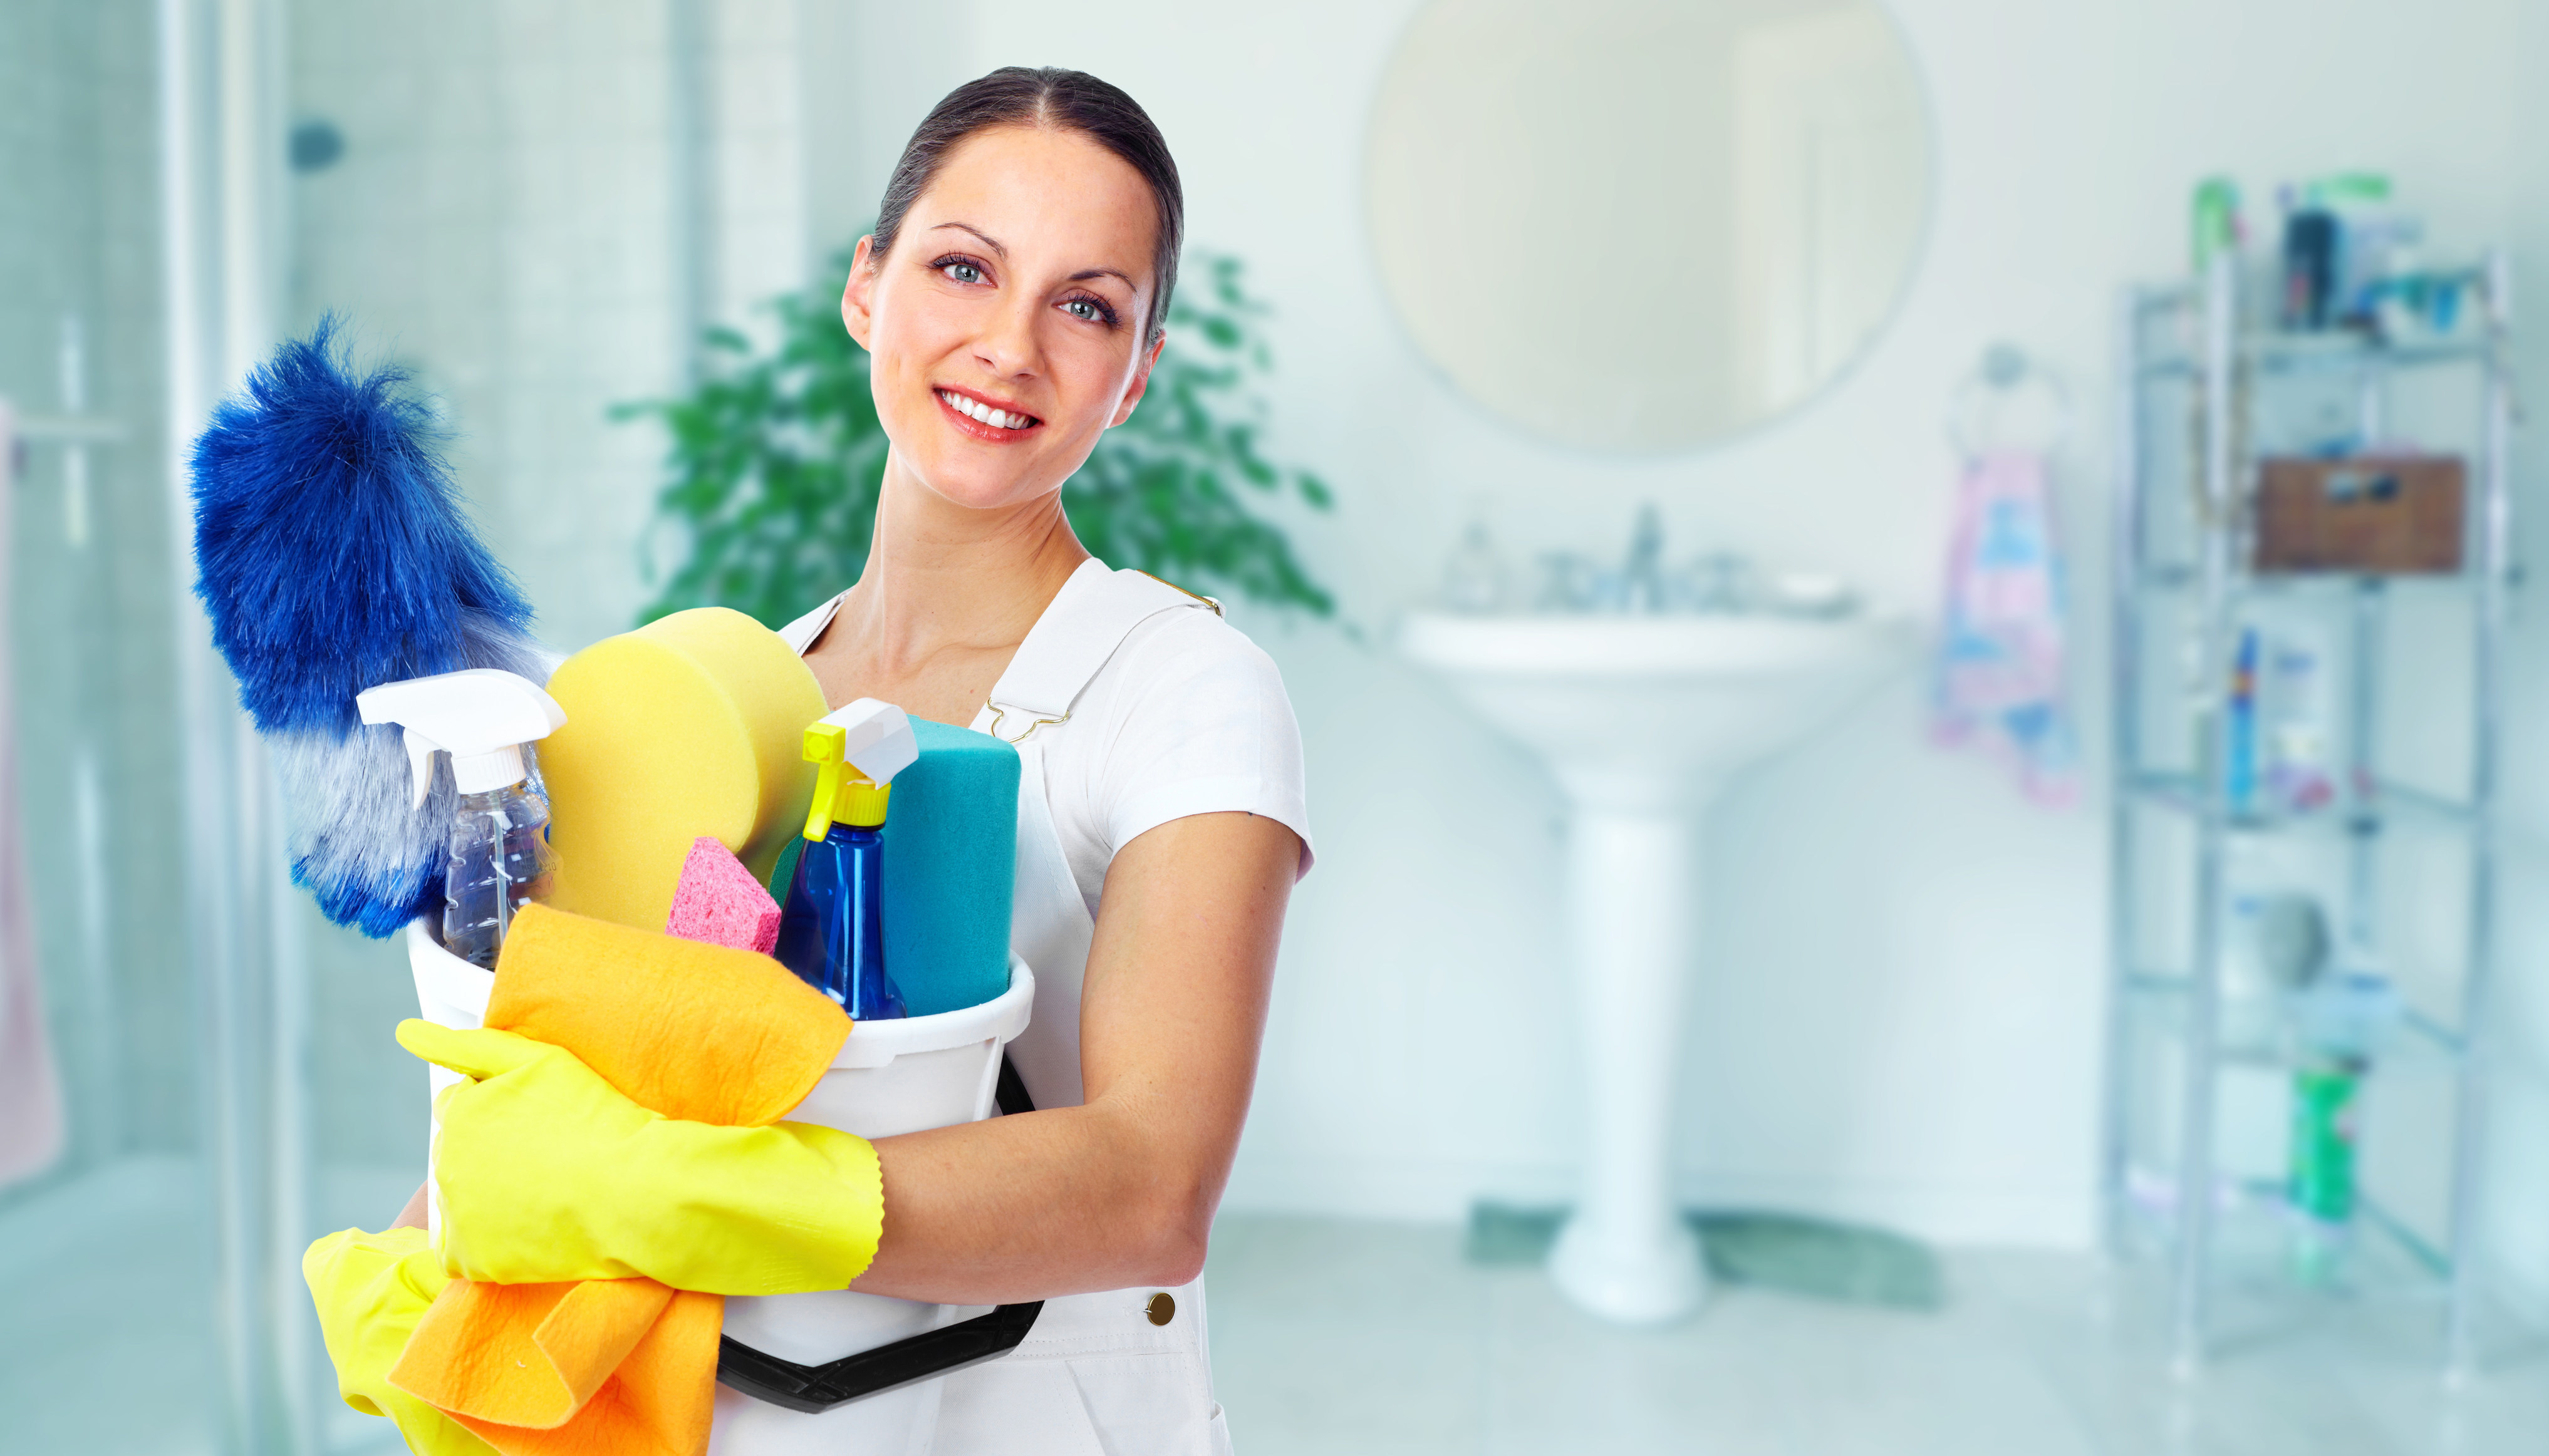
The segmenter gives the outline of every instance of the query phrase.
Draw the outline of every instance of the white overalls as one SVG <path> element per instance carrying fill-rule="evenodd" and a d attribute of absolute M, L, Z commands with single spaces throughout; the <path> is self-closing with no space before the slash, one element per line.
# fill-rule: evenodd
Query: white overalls
<path fill-rule="evenodd" d="M 934 1456 L 1226 1456 L 1231 1447 L 1211 1384 L 1202 1280 L 1168 1292 L 1176 1309 L 1167 1325 L 1154 1325 L 1146 1310 L 1161 1289 L 1146 1287 L 1050 1299 L 1027 1339 L 1009 1355 L 947 1377 Z M 1071 706 L 1136 625 L 1162 610 L 1211 609 L 1211 604 L 1136 572 L 1112 572 L 1093 561 L 1084 564 L 1028 634 L 972 726 L 1013 742 L 1021 758 L 1011 948 L 1036 973 L 1033 1019 L 1009 1052 L 1038 1108 L 1070 1106 L 1084 1102 L 1079 1040 L 1081 992 L 1095 925 L 1071 872 L 1049 807 L 1043 759 L 1055 736 L 1071 732 Z M 784 628 L 782 635 L 802 655 L 829 624 L 838 597 Z"/>

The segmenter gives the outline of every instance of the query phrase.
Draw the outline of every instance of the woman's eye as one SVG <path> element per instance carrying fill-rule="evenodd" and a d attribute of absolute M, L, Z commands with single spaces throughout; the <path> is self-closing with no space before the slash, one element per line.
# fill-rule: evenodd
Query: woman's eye
<path fill-rule="evenodd" d="M 971 262 L 957 261 L 945 265 L 940 271 L 952 281 L 965 284 L 977 283 L 983 281 L 983 272 L 979 266 Z"/>
<path fill-rule="evenodd" d="M 1100 317 L 1096 307 L 1086 300 L 1072 300 L 1064 307 L 1076 317 L 1085 320 L 1094 321 Z"/>

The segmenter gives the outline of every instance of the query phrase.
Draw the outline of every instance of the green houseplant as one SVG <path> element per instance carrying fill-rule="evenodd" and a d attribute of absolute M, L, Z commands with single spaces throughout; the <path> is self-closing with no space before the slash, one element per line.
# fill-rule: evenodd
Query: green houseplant
<path fill-rule="evenodd" d="M 670 480 L 658 500 L 657 527 L 678 538 L 682 559 L 667 573 L 648 565 L 661 588 L 642 620 L 701 605 L 732 606 L 776 626 L 857 580 L 867 555 L 888 447 L 870 392 L 868 355 L 845 332 L 837 312 L 838 287 L 816 286 L 772 302 L 781 327 L 767 352 L 730 327 L 710 330 L 702 382 L 684 398 L 618 407 L 615 417 L 659 417 L 671 435 Z M 1331 615 L 1334 598 L 1301 567 L 1281 530 L 1250 510 L 1247 496 L 1293 496 L 1313 509 L 1329 509 L 1332 494 L 1314 474 L 1267 459 L 1260 446 L 1264 410 L 1257 386 L 1272 368 L 1260 322 L 1265 307 L 1247 294 L 1237 258 L 1190 255 L 1169 317 L 1169 337 L 1145 397 L 1127 423 L 1109 431 L 1062 494 L 1068 518 L 1088 550 L 1112 566 L 1137 568 L 1195 591 L 1225 591 L 1257 602 Z M 846 253 L 827 276 L 846 277 Z"/>

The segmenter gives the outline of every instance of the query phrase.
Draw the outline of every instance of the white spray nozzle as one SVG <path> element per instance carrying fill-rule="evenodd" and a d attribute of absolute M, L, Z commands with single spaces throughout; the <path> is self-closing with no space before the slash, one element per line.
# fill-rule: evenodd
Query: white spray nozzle
<path fill-rule="evenodd" d="M 898 706 L 872 698 L 861 698 L 825 716 L 820 722 L 842 730 L 841 759 L 877 784 L 889 784 L 895 775 L 918 760 L 916 741 L 905 712 Z"/>
<path fill-rule="evenodd" d="M 563 710 L 542 687 L 516 674 L 491 669 L 473 669 L 377 685 L 359 693 L 355 702 L 365 724 L 402 725 L 411 768 L 415 806 L 423 806 L 430 784 L 430 755 L 437 751 L 451 753 L 456 785 L 463 794 L 505 787 L 525 777 L 520 746 L 544 738 L 567 722 Z"/>

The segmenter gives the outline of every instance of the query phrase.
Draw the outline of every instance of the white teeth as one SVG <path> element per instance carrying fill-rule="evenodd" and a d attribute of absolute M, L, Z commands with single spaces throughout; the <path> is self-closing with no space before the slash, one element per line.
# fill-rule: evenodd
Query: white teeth
<path fill-rule="evenodd" d="M 966 397 L 947 392 L 939 392 L 939 397 L 952 408 L 981 422 L 1004 429 L 1024 429 L 1032 421 L 1030 416 L 997 410 Z"/>

